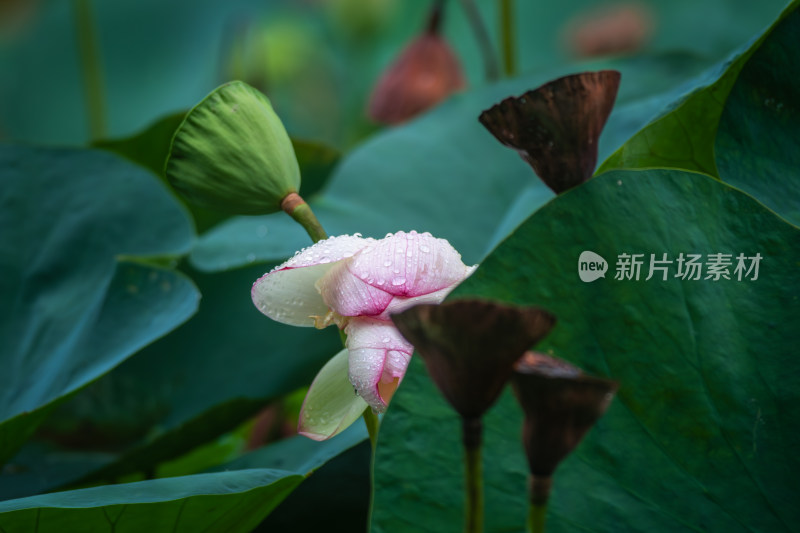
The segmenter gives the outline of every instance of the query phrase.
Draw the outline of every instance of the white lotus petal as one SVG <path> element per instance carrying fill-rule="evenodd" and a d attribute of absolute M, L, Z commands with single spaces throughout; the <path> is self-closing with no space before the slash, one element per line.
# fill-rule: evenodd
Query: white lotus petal
<path fill-rule="evenodd" d="M 382 412 L 402 379 L 413 351 L 413 346 L 404 339 L 391 322 L 359 317 L 351 319 L 346 329 L 349 355 L 349 378 L 359 395 L 377 412 Z"/>
<path fill-rule="evenodd" d="M 251 296 L 256 307 L 264 314 L 276 321 L 297 326 L 315 326 L 314 316 L 324 317 L 329 310 L 315 286 L 316 282 L 338 262 L 353 256 L 360 250 L 374 241 L 374 239 L 365 239 L 358 234 L 352 236 L 346 235 L 328 238 L 300 251 L 293 257 L 256 281 L 252 287 Z"/>

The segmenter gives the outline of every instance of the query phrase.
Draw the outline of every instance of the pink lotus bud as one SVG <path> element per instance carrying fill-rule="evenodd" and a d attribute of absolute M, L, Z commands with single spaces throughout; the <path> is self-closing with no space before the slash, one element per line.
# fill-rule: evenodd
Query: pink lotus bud
<path fill-rule="evenodd" d="M 439 34 L 439 26 L 441 15 L 441 4 L 434 9 L 426 31 L 409 44 L 395 61 L 383 74 L 373 90 L 368 109 L 369 115 L 375 121 L 387 124 L 398 124 L 410 119 L 437 104 L 465 86 L 465 81 L 459 61 L 452 49 Z"/>

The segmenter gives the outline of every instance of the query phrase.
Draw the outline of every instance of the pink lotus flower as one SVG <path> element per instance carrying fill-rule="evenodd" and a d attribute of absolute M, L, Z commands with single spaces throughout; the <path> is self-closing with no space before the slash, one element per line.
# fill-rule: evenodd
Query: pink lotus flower
<path fill-rule="evenodd" d="M 377 412 L 382 412 L 402 379 L 414 348 L 396 330 L 388 316 L 420 303 L 439 303 L 454 287 L 475 269 L 462 263 L 460 254 L 445 240 L 412 231 L 389 234 L 383 239 L 362 238 L 359 234 L 334 237 L 319 242 L 305 249 L 255 282 L 252 289 L 252 299 L 260 311 L 274 320 L 291 325 L 323 328 L 334 323 L 347 334 L 348 377 L 358 396 Z M 303 409 L 310 410 L 309 399 L 316 388 L 329 387 L 329 379 L 324 368 L 312 384 Z M 329 434 L 319 434 L 304 426 L 312 417 L 301 414 L 301 432 L 316 438 L 328 438 Z"/>

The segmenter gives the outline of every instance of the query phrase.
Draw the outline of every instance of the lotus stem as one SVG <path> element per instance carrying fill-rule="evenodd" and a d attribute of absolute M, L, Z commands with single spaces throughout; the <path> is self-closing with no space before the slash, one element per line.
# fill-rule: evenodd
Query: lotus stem
<path fill-rule="evenodd" d="M 500 19 L 501 27 L 500 31 L 502 44 L 504 71 L 506 77 L 512 77 L 516 72 L 516 39 L 514 27 L 514 9 L 513 0 L 499 0 L 500 4 Z"/>
<path fill-rule="evenodd" d="M 366 425 L 372 449 L 374 453 L 377 443 L 377 438 L 380 422 L 378 416 L 369 407 L 364 410 L 363 415 L 362 415 Z"/>
<path fill-rule="evenodd" d="M 462 418 L 463 443 L 465 451 L 465 507 L 466 516 L 464 533 L 482 533 L 484 518 L 484 505 L 482 463 L 482 422 L 480 418 Z"/>
<path fill-rule="evenodd" d="M 92 141 L 98 141 L 104 138 L 106 134 L 106 125 L 104 85 L 97 35 L 92 12 L 91 0 L 75 0 L 73 2 L 79 51 L 83 75 L 90 136 Z"/>
<path fill-rule="evenodd" d="M 500 72 L 495 51 L 490 38 L 489 33 L 480 12 L 474 2 L 474 0 L 461 0 L 462 7 L 471 26 L 483 58 L 486 79 L 489 81 L 496 81 L 500 77 Z"/>
<path fill-rule="evenodd" d="M 545 522 L 547 506 L 552 485 L 552 478 L 532 475 L 528 477 L 529 504 L 529 508 L 527 525 L 529 533 L 543 533 L 545 530 Z"/>
<path fill-rule="evenodd" d="M 303 227 L 311 238 L 314 243 L 327 238 L 327 234 L 306 202 L 296 193 L 289 193 L 281 202 L 281 208 Z"/>
<path fill-rule="evenodd" d="M 530 503 L 529 509 L 527 527 L 528 533 L 544 533 L 545 530 L 546 504 L 538 504 Z"/>

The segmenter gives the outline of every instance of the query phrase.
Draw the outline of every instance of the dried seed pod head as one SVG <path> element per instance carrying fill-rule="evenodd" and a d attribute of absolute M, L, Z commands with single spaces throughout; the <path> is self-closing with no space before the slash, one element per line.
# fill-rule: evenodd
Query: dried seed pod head
<path fill-rule="evenodd" d="M 422 356 L 431 377 L 446 398 L 463 418 L 479 418 L 495 402 L 512 371 L 512 365 L 526 350 L 546 336 L 555 324 L 555 318 L 546 311 L 533 307 L 521 307 L 479 300 L 457 300 L 438 305 L 419 305 L 391 317 L 397 328 Z"/>
<path fill-rule="evenodd" d="M 577 445 L 592 426 L 605 412 L 618 386 L 614 381 L 585 375 L 580 369 L 561 360 L 540 353 L 528 352 L 515 365 L 511 380 L 515 394 L 525 413 L 523 432 L 523 442 L 532 476 L 532 487 L 541 493 L 543 489 L 549 490 L 549 479 L 558 465 Z"/>
<path fill-rule="evenodd" d="M 591 177 L 597 163 L 598 139 L 614 104 L 620 80 L 620 72 L 605 70 L 596 72 L 585 72 L 560 78 L 543 85 L 518 97 L 507 98 L 481 114 L 479 120 L 501 143 L 517 151 L 523 159 L 531 165 L 539 177 L 557 194 L 578 185 Z"/>
<path fill-rule="evenodd" d="M 459 60 L 452 49 L 439 34 L 439 22 L 441 18 L 441 5 L 437 5 L 434 9 L 425 32 L 410 43 L 381 77 L 373 90 L 368 107 L 368 114 L 374 121 L 387 124 L 398 124 L 406 121 L 434 106 L 465 86 L 465 80 Z"/>

